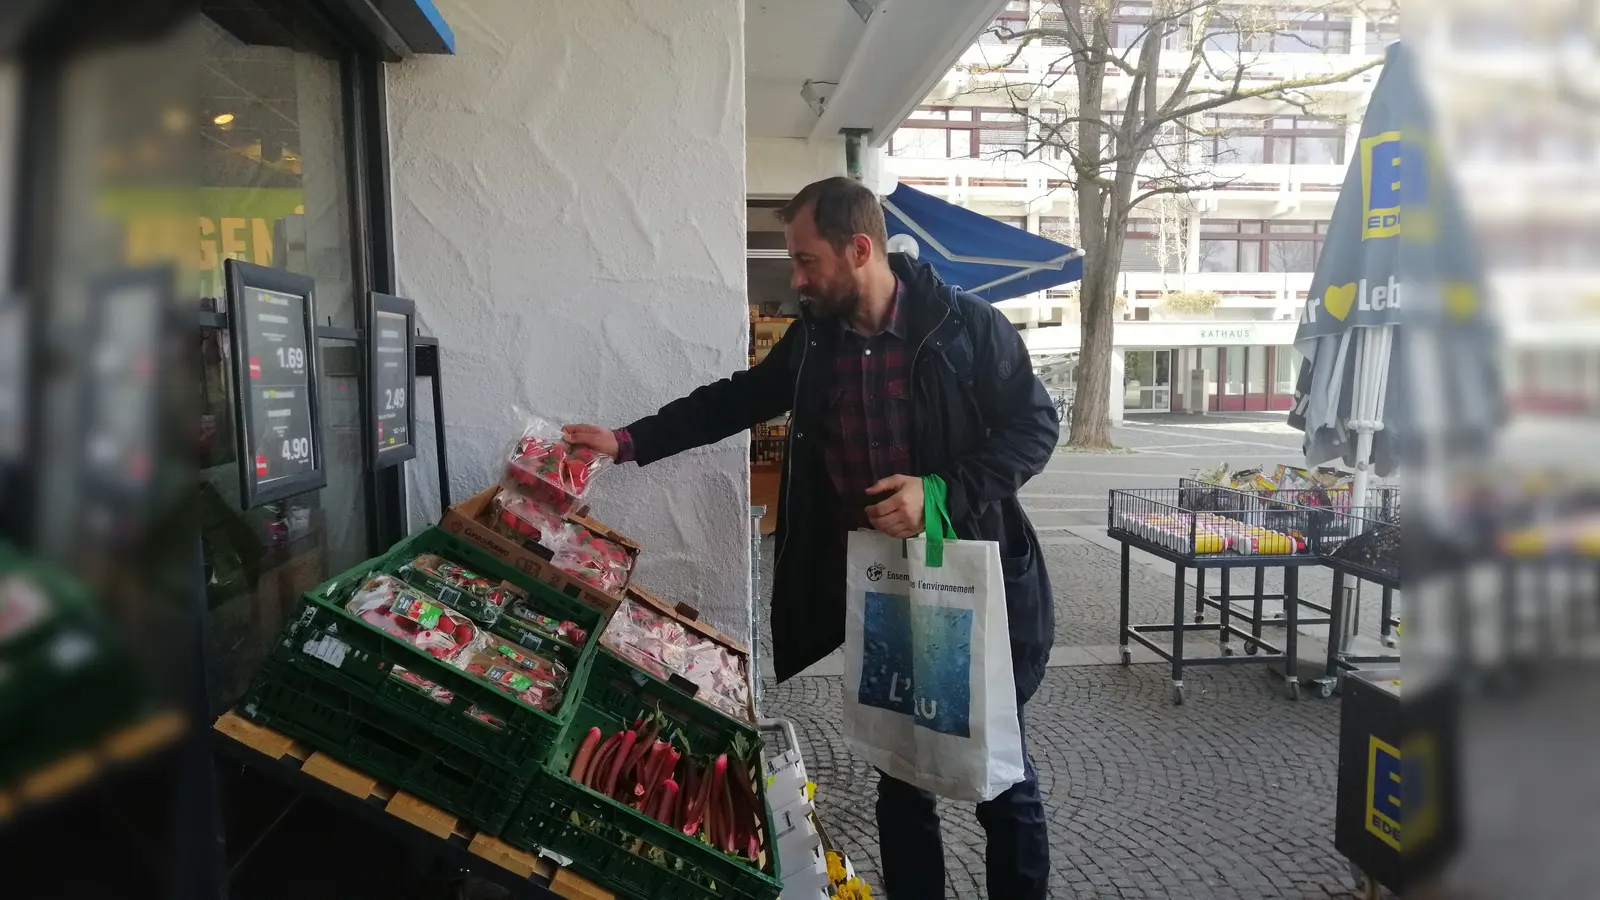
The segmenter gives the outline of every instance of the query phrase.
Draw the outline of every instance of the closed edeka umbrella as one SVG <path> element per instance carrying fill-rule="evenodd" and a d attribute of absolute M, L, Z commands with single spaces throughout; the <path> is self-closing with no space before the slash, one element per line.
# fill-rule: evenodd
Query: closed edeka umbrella
<path fill-rule="evenodd" d="M 1493 333 L 1483 304 L 1482 271 L 1450 182 L 1439 164 L 1428 113 L 1408 52 L 1399 42 L 1391 45 L 1362 124 L 1357 150 L 1347 170 L 1295 340 L 1303 359 L 1289 424 L 1305 432 L 1304 448 L 1308 466 L 1339 459 L 1356 468 L 1355 497 L 1364 498 L 1370 470 L 1386 476 L 1418 448 L 1453 435 L 1488 435 L 1498 417 L 1498 392 Z"/>

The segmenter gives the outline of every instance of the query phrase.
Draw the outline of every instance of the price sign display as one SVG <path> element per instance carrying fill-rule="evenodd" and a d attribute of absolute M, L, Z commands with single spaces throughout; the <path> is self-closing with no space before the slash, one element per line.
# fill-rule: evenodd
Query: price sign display
<path fill-rule="evenodd" d="M 412 459 L 417 455 L 414 442 L 415 420 L 413 399 L 415 392 L 415 306 L 412 301 L 384 294 L 372 293 L 372 317 L 368 328 L 370 437 L 372 468 L 382 468 Z"/>
<path fill-rule="evenodd" d="M 229 319 L 233 342 L 242 504 L 247 509 L 327 485 L 323 456 L 314 317 L 314 281 L 308 277 L 227 259 Z"/>

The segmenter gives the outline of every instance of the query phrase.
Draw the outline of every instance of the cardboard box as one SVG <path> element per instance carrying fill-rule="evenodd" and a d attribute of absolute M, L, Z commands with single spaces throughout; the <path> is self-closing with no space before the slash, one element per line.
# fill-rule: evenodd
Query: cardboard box
<path fill-rule="evenodd" d="M 750 656 L 747 646 L 708 624 L 700 621 L 698 611 L 687 604 L 669 602 L 637 585 L 630 585 L 626 592 L 626 600 L 665 619 L 677 622 L 690 634 L 719 645 L 742 662 L 747 684 L 751 681 Z M 607 650 L 633 667 L 646 670 L 692 696 L 698 696 L 700 687 L 681 674 L 660 672 L 658 663 L 647 664 L 623 650 L 610 623 L 601 636 L 602 644 Z M 750 725 L 756 723 L 753 686 L 749 692 L 748 702 L 742 706 L 742 715 L 731 717 Z M 730 712 L 699 697 L 702 704 L 723 714 Z M 622 616 L 615 616 L 613 622 L 621 623 Z"/>
<path fill-rule="evenodd" d="M 523 572 L 563 593 L 605 613 L 608 617 L 618 606 L 621 598 L 590 585 L 557 568 L 551 561 L 549 551 L 539 547 L 537 552 L 518 541 L 500 534 L 492 525 L 493 500 L 500 490 L 499 486 L 493 486 L 449 508 L 441 519 L 440 526 L 448 532 L 472 543 Z M 629 549 L 636 560 L 640 548 L 637 543 L 599 522 L 574 514 L 566 519 Z"/>
<path fill-rule="evenodd" d="M 637 585 L 630 585 L 626 592 L 627 598 L 645 604 L 664 616 L 677 620 L 687 629 L 721 644 L 745 659 L 748 666 L 749 649 L 746 645 L 707 623 L 700 622 L 698 609 L 684 603 L 672 603 Z"/>

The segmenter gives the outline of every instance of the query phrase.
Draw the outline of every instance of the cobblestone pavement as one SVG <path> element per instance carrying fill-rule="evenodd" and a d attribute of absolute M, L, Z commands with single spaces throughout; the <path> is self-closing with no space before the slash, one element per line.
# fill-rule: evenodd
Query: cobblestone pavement
<path fill-rule="evenodd" d="M 1198 669 L 1190 679 L 1193 700 L 1182 708 L 1169 705 L 1164 672 L 1156 666 L 1053 668 L 1028 708 L 1030 738 L 1051 824 L 1052 898 L 1193 898 L 1206 900 L 1349 897 L 1352 888 L 1345 864 L 1332 849 L 1337 705 L 1316 702 L 1288 703 L 1260 669 Z M 847 750 L 840 732 L 840 679 L 810 676 L 767 688 L 766 709 L 795 721 L 810 775 L 817 781 L 820 813 L 866 879 L 882 897 L 874 816 L 875 776 Z M 983 835 L 970 811 L 943 804 L 949 898 L 984 897 Z"/>
<path fill-rule="evenodd" d="M 1262 668 L 1192 668 L 1186 672 L 1188 703 L 1173 707 L 1166 666 L 1065 665 L 1051 668 L 1027 709 L 1030 744 L 1051 819 L 1052 898 L 1195 898 L 1201 900 L 1353 897 L 1347 866 L 1332 846 L 1338 701 L 1284 699 L 1280 681 Z M 1141 427 L 1119 435 L 1118 444 L 1148 443 L 1153 451 L 1083 456 L 1061 453 L 1023 497 L 1043 539 L 1057 607 L 1056 647 L 1103 647 L 1118 643 L 1119 553 L 1102 543 L 1105 487 L 1168 485 L 1213 454 L 1266 456 L 1298 442 L 1270 433 Z M 876 774 L 849 753 L 841 734 L 840 678 L 821 675 L 764 684 L 763 713 L 790 718 L 798 728 L 809 773 L 818 783 L 821 816 L 881 898 L 875 818 Z M 944 805 L 949 898 L 984 897 L 984 837 L 970 810 Z M 1171 622 L 1173 581 L 1171 565 L 1135 551 L 1130 572 L 1131 620 L 1136 623 Z M 1301 573 L 1301 595 L 1325 603 L 1331 594 L 1331 575 L 1311 568 Z M 1378 601 L 1375 593 L 1363 603 L 1361 633 L 1377 635 Z M 773 550 L 770 538 L 763 548 L 763 595 L 769 595 Z M 1234 595 L 1253 588 L 1253 574 L 1233 575 Z M 1185 608 L 1192 618 L 1194 573 L 1188 571 Z M 1281 592 L 1281 569 L 1266 577 L 1267 592 Z M 771 653 L 765 627 L 759 637 L 763 653 Z M 1207 586 L 1214 594 L 1219 574 L 1211 571 Z M 1292 448 L 1277 455 L 1292 461 Z"/>

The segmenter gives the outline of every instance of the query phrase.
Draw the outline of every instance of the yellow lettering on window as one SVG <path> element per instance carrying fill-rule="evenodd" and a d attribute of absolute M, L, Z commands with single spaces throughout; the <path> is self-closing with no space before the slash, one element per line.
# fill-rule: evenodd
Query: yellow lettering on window
<path fill-rule="evenodd" d="M 247 226 L 247 219 L 229 217 L 220 219 L 222 255 L 227 258 L 242 259 L 248 248 L 244 231 Z"/>
<path fill-rule="evenodd" d="M 273 265 L 273 243 L 271 227 L 267 220 L 259 218 L 251 219 L 252 235 L 252 257 L 251 261 L 258 265 L 269 266 Z"/>

